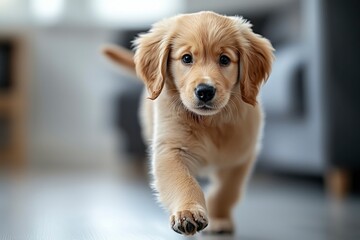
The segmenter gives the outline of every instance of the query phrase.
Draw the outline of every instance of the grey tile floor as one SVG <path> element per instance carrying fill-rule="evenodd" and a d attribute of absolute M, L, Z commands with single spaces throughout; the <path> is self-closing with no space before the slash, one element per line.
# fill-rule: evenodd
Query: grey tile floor
<path fill-rule="evenodd" d="M 90 240 L 94 239 L 105 240 L 109 239 L 126 240 L 153 240 L 186 239 L 221 240 L 229 239 L 252 240 L 268 240 L 326 239 L 335 240 L 360 239 L 360 199 L 352 197 L 343 202 L 332 202 L 326 197 L 321 185 L 307 182 L 284 179 L 255 174 L 247 191 L 246 198 L 237 206 L 235 214 L 237 229 L 236 234 L 232 236 L 209 236 L 200 234 L 193 237 L 186 237 L 178 235 L 169 228 L 168 217 L 164 211 L 157 205 L 145 179 L 130 173 L 124 166 L 121 171 L 63 172 L 33 171 L 16 178 L 4 175 L 0 177 L 0 239 L 63 240 Z"/>

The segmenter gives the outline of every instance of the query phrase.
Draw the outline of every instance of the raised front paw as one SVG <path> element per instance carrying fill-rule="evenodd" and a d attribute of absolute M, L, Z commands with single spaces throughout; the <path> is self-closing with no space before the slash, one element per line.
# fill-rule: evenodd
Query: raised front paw
<path fill-rule="evenodd" d="M 180 234 L 188 235 L 192 235 L 202 230 L 207 227 L 208 223 L 207 217 L 206 216 L 204 212 L 199 210 L 182 210 L 184 211 L 179 211 L 172 215 L 170 219 L 172 229 L 176 232 Z"/>

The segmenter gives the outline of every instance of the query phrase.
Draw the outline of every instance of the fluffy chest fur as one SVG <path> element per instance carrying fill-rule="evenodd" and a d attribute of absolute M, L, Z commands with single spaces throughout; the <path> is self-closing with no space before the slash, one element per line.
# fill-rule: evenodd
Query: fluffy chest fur
<path fill-rule="evenodd" d="M 222 115 L 231 113 L 225 112 L 221 112 L 215 116 L 211 116 L 201 117 L 194 115 L 182 107 L 175 107 L 167 94 L 163 94 L 155 101 L 144 99 L 144 105 L 143 112 L 147 119 L 152 119 L 153 126 L 145 123 L 145 132 L 149 132 L 149 140 L 154 144 L 153 148 L 160 150 L 163 148 L 178 149 L 186 162 L 197 170 L 206 166 L 212 166 L 223 167 L 237 165 L 247 160 L 252 153 L 256 150 L 260 139 L 262 124 L 262 112 L 259 104 L 255 107 L 245 104 L 232 107 L 236 110 L 242 108 L 242 114 L 232 116 L 227 118 Z"/>

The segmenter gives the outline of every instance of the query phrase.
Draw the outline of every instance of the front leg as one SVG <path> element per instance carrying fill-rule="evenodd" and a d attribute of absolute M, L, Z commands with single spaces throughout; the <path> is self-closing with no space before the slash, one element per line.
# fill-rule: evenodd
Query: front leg
<path fill-rule="evenodd" d="M 178 233 L 188 235 L 192 235 L 199 231 L 203 230 L 207 225 L 207 213 L 204 195 L 197 181 L 192 175 L 188 160 L 183 155 L 181 150 L 176 148 L 170 149 L 154 149 L 153 158 L 153 165 L 154 187 L 158 194 L 158 200 L 171 212 L 170 222 L 173 230 Z"/>

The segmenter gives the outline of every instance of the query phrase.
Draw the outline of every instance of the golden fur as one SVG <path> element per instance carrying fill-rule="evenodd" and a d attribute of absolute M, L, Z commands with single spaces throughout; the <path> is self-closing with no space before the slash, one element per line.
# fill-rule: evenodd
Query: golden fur
<path fill-rule="evenodd" d="M 231 212 L 243 189 L 256 158 L 263 124 L 263 117 L 261 107 L 257 102 L 259 88 L 269 75 L 273 58 L 273 49 L 269 41 L 253 32 L 249 23 L 240 17 L 228 17 L 209 12 L 179 15 L 156 23 L 148 33 L 141 34 L 135 41 L 134 67 L 128 53 L 124 54 L 124 50 L 105 48 L 104 53 L 111 59 L 129 68 L 135 67 L 138 75 L 145 83 L 149 97 L 144 93 L 140 116 L 144 137 L 151 147 L 152 173 L 154 177 L 153 185 L 161 203 L 170 213 L 170 223 L 174 231 L 188 236 L 205 229 L 210 232 L 233 232 L 233 224 Z M 216 87 L 216 93 L 209 110 L 200 108 L 193 90 L 202 82 Z M 195 177 L 205 166 L 210 170 L 211 187 L 206 201 L 204 194 Z M 219 58 L 224 55 L 230 59 L 230 63 L 226 66 L 219 64 Z M 181 60 L 185 54 L 191 55 L 193 60 L 192 64 L 186 64 Z"/>

